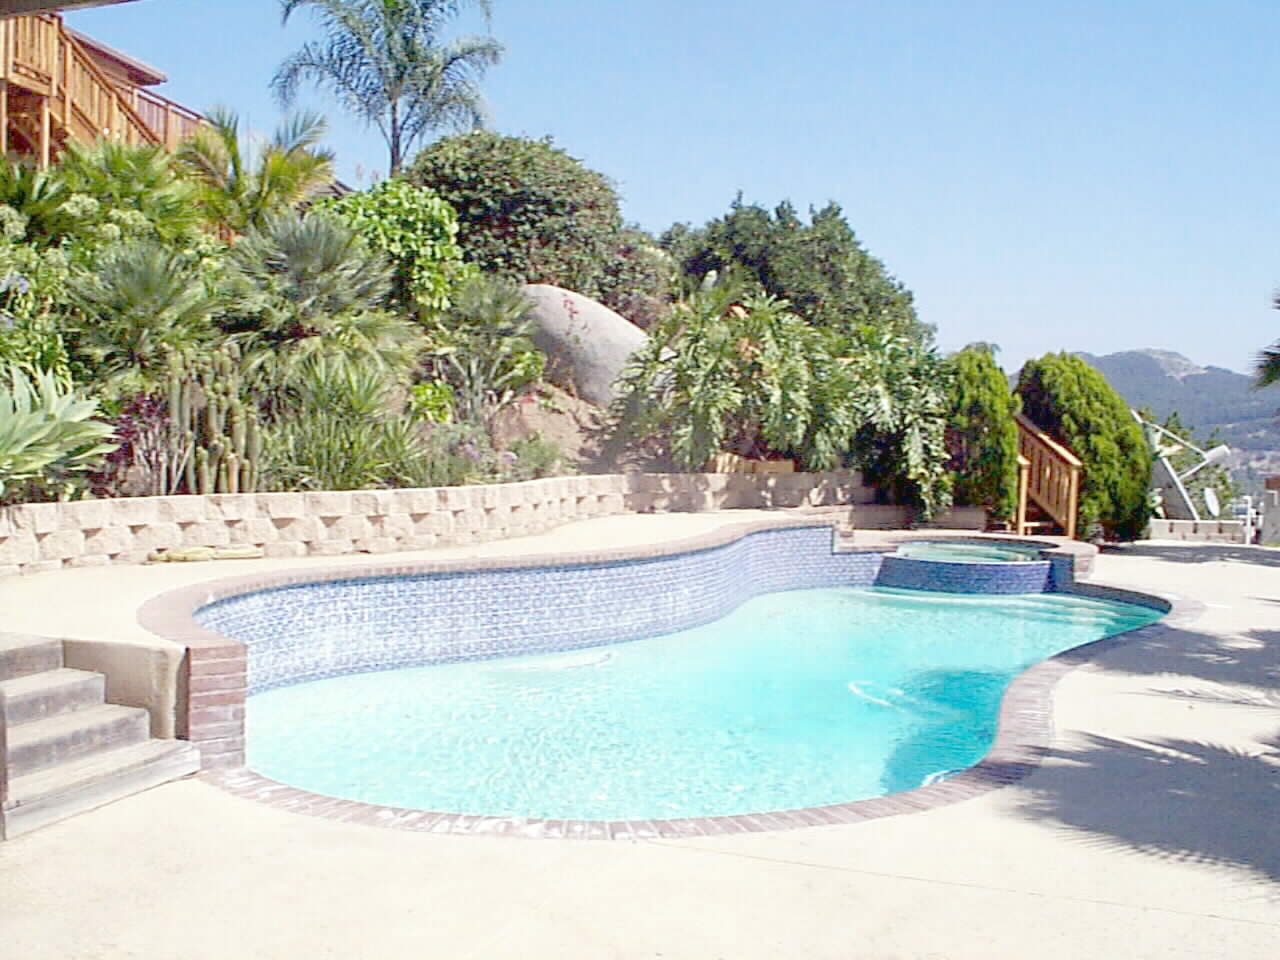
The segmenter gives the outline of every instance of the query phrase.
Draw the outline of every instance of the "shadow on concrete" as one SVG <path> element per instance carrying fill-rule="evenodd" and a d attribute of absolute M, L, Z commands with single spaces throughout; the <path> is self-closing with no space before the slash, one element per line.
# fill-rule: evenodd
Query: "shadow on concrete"
<path fill-rule="evenodd" d="M 1192 564 L 1216 561 L 1246 563 L 1251 565 L 1280 567 L 1280 550 L 1262 547 L 1231 544 L 1179 544 L 1136 543 L 1132 544 L 1110 544 L 1102 546 L 1102 554 L 1126 557 L 1145 557 L 1178 563 Z"/>
<path fill-rule="evenodd" d="M 1275 814 L 1280 807 L 1280 731 L 1250 752 L 1207 742 L 1167 739 L 1129 742 L 1091 735 L 1080 749 L 1052 749 L 1045 759 L 1065 761 L 1039 770 L 1033 780 L 1026 782 L 1018 813 L 1030 819 L 1047 821 L 1080 834 L 1084 842 L 1107 848 L 1128 850 L 1177 862 L 1249 869 L 1280 885 L 1280 831 Z"/>
<path fill-rule="evenodd" d="M 1090 734 L 1082 748 L 1052 748 L 1034 779 L 1024 782 L 1026 799 L 1019 804 L 1021 814 L 1079 832 L 1084 841 L 1179 861 L 1249 868 L 1280 884 L 1280 726 L 1245 749 L 1213 742 L 1159 738 L 1128 742 Z M 1232 637 L 1219 637 L 1166 627 L 1108 651 L 1092 663 L 1103 671 L 1167 679 L 1154 682 L 1147 695 L 1201 704 L 1257 708 L 1260 723 L 1280 722 L 1280 630 L 1251 630 Z"/>

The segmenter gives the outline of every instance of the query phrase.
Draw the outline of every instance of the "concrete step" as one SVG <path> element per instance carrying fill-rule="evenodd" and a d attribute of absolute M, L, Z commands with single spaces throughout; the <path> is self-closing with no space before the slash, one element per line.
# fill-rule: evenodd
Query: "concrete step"
<path fill-rule="evenodd" d="M 4 696 L 4 718 L 10 726 L 33 721 L 98 705 L 104 704 L 105 677 L 101 674 L 66 668 L 60 668 L 0 682 L 0 691 Z"/>
<path fill-rule="evenodd" d="M 10 680 L 19 677 L 63 667 L 63 652 L 61 639 L 0 632 L 0 681 Z"/>
<path fill-rule="evenodd" d="M 149 736 L 149 717 L 145 709 L 106 704 L 12 726 L 8 730 L 8 770 L 10 782 L 20 777 L 61 764 L 90 752 L 127 746 L 147 740 Z"/>
<path fill-rule="evenodd" d="M 9 785 L 9 799 L 4 812 L 4 835 L 10 838 L 195 772 L 200 768 L 200 758 L 196 748 L 184 740 L 147 740 L 141 743 L 90 754 L 50 769 L 14 778 Z"/>

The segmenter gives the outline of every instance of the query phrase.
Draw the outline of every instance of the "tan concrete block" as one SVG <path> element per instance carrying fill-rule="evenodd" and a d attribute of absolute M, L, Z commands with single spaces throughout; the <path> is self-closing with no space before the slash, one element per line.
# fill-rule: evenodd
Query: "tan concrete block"
<path fill-rule="evenodd" d="M 106 526 L 112 517 L 110 500 L 84 500 L 62 504 L 62 526 L 75 526 L 83 529 L 100 528 Z"/>
<path fill-rule="evenodd" d="M 317 517 L 293 517 L 273 518 L 271 522 L 275 526 L 279 540 L 283 542 L 308 542 L 324 540 L 324 525 Z"/>
<path fill-rule="evenodd" d="M 373 515 L 383 515 L 393 512 L 391 508 L 392 500 L 389 491 L 357 491 L 352 493 L 352 511 L 358 514 Z"/>
<path fill-rule="evenodd" d="M 15 576 L 19 575 L 22 571 L 22 568 L 16 564 L 4 564 L 0 566 L 0 578 Z"/>
<path fill-rule="evenodd" d="M 210 520 L 188 523 L 178 523 L 183 535 L 183 542 L 185 546 L 223 546 L 231 544 L 231 532 L 227 523 L 221 520 Z"/>
<path fill-rule="evenodd" d="M 628 512 L 623 493 L 615 492 L 599 497 L 601 510 L 608 515 L 615 515 Z"/>
<path fill-rule="evenodd" d="M 298 542 L 276 542 L 264 544 L 264 556 L 271 558 L 293 558 L 305 556 L 309 553 L 306 543 Z"/>
<path fill-rule="evenodd" d="M 370 537 L 356 541 L 354 545 L 356 552 L 361 552 L 373 554 L 377 554 L 393 552 L 398 548 L 394 539 L 386 537 Z"/>
<path fill-rule="evenodd" d="M 416 528 L 410 514 L 392 514 L 376 518 L 371 523 L 374 535 L 401 539 L 413 536 Z"/>
<path fill-rule="evenodd" d="M 35 534 L 28 530 L 22 530 L 5 537 L 0 537 L 0 565 L 13 565 L 30 563 L 37 559 L 38 551 L 38 546 Z"/>
<path fill-rule="evenodd" d="M 299 493 L 266 493 L 255 495 L 262 515 L 274 519 L 295 519 L 307 516 L 303 495 Z"/>
<path fill-rule="evenodd" d="M 47 534 L 59 529 L 60 519 L 59 503 L 32 503 L 15 505 L 9 509 L 9 516 L 13 529 L 19 531 L 29 531 L 35 534 Z"/>
<path fill-rule="evenodd" d="M 436 535 L 429 533 L 416 533 L 411 537 L 407 538 L 402 544 L 404 549 L 415 550 L 430 549 L 436 547 L 439 541 Z"/>
<path fill-rule="evenodd" d="M 465 509 L 470 503 L 468 491 L 466 487 L 453 486 L 449 487 L 437 488 L 438 501 L 441 508 L 451 511 Z"/>
<path fill-rule="evenodd" d="M 127 527 L 115 526 L 109 526 L 95 529 L 91 528 L 85 530 L 84 553 L 89 554 L 101 554 L 106 555 L 120 553 L 133 547 L 134 541 L 133 536 Z"/>
<path fill-rule="evenodd" d="M 132 534 L 131 541 L 123 551 L 132 557 L 136 553 L 141 553 L 145 559 L 146 552 L 160 548 L 172 549 L 184 545 L 182 531 L 176 523 L 150 523 L 133 525 L 128 528 Z"/>
<path fill-rule="evenodd" d="M 439 504 L 439 488 L 409 488 L 397 491 L 397 511 L 411 514 L 428 513 L 438 508 Z"/>
<path fill-rule="evenodd" d="M 353 540 L 373 535 L 369 518 L 363 515 L 350 514 L 338 517 L 328 517 L 318 518 L 321 525 L 321 540 Z"/>
<path fill-rule="evenodd" d="M 343 491 L 333 492 L 309 492 L 302 495 L 306 509 L 309 514 L 321 517 L 340 517 L 350 514 L 353 509 L 353 502 L 352 493 Z"/>
<path fill-rule="evenodd" d="M 183 523 L 201 521 L 208 517 L 208 505 L 205 497 L 194 495 L 179 495 L 155 498 L 156 510 L 156 519 L 161 522 L 174 522 Z"/>
<path fill-rule="evenodd" d="M 269 519 L 256 517 L 237 521 L 226 521 L 234 542 L 242 542 L 260 544 L 276 542 L 280 540 L 280 535 L 275 523 Z"/>
<path fill-rule="evenodd" d="M 213 494 L 205 497 L 207 519 L 246 520 L 264 516 L 260 509 L 259 502 L 260 494 Z"/>
<path fill-rule="evenodd" d="M 37 537 L 38 543 L 38 559 L 43 560 L 61 560 L 81 556 L 85 551 L 85 537 L 84 532 L 76 528 L 69 528 Z"/>
<path fill-rule="evenodd" d="M 350 554 L 355 552 L 353 541 L 349 539 L 327 539 L 310 544 L 310 555 L 325 556 L 337 556 Z"/>
<path fill-rule="evenodd" d="M 110 501 L 113 523 L 131 526 L 143 525 L 157 522 L 158 518 L 156 506 L 154 498 L 123 498 Z"/>

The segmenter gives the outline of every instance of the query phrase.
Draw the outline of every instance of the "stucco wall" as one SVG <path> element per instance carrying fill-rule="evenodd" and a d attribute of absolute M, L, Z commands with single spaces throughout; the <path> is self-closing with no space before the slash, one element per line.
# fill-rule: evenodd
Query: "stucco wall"
<path fill-rule="evenodd" d="M 331 556 L 364 552 L 373 554 L 479 542 L 541 532 L 572 520 L 633 512 L 681 512 L 737 508 L 824 506 L 869 502 L 872 494 L 855 471 L 805 474 L 630 474 L 553 478 L 520 483 L 437 488 L 342 492 L 232 494 L 119 499 L 19 505 L 0 509 L 0 576 L 82 566 L 143 562 L 151 551 L 189 546 L 256 545 L 271 557 Z"/>

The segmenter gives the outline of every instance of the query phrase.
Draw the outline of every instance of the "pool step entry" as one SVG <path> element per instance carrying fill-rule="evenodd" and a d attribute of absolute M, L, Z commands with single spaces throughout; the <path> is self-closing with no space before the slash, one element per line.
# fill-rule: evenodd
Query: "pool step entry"
<path fill-rule="evenodd" d="M 0 633 L 0 830 L 0 839 L 10 838 L 199 770 L 199 754 L 189 742 L 150 738 L 148 713 L 144 709 L 106 703 L 103 674 L 64 667 L 62 642 L 57 639 Z"/>

